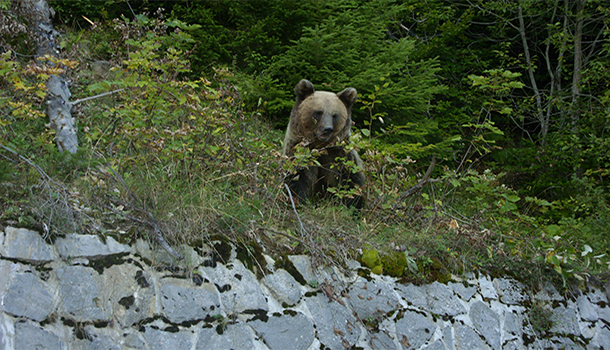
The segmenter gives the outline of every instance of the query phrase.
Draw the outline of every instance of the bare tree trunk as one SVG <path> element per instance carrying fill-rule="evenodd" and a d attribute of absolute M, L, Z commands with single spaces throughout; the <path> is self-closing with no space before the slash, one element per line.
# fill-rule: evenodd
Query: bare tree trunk
<path fill-rule="evenodd" d="M 576 5 L 576 25 L 574 35 L 574 60 L 572 86 L 572 122 L 574 129 L 580 118 L 580 115 L 577 104 L 580 93 L 580 88 L 582 80 L 582 72 L 583 60 L 582 43 L 584 16 L 584 7 L 587 0 L 577 0 Z"/>
<path fill-rule="evenodd" d="M 530 51 L 527 39 L 527 35 L 523 15 L 523 10 L 521 5 L 519 5 L 518 10 L 518 15 L 519 25 L 518 30 L 521 37 L 523 46 L 524 54 L 526 59 L 527 67 L 528 74 L 532 88 L 534 92 L 536 102 L 537 114 L 537 118 L 543 128 L 544 128 L 544 124 L 545 118 L 543 111 L 542 100 L 540 92 L 538 88 L 534 73 L 534 66 L 532 60 Z"/>
<path fill-rule="evenodd" d="M 77 152 L 78 146 L 76 119 L 71 116 L 72 105 L 69 101 L 71 95 L 69 90 L 67 81 L 61 76 L 52 75 L 47 82 L 48 95 L 47 96 L 47 108 L 46 113 L 49 118 L 49 124 L 56 132 L 55 141 L 60 151 L 66 150 L 72 153 Z M 58 58 L 59 54 L 55 44 L 55 39 L 58 33 L 53 28 L 51 18 L 54 12 L 48 5 L 47 0 L 20 0 L 26 14 L 27 12 L 31 15 L 33 31 L 36 35 L 37 46 L 36 53 L 38 59 L 47 55 Z M 54 65 L 54 63 L 47 60 L 47 64 Z"/>

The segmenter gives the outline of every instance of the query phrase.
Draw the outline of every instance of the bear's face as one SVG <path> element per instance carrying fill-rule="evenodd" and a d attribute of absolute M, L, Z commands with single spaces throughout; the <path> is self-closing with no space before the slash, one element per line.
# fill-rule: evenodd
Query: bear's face
<path fill-rule="evenodd" d="M 297 96 L 295 111 L 299 126 L 303 139 L 309 141 L 312 147 L 317 148 L 336 143 L 341 141 L 349 137 L 351 128 L 351 108 L 357 97 L 356 89 L 348 88 L 337 94 L 331 92 L 321 91 L 315 91 L 312 83 L 306 80 L 301 80 L 294 89 Z"/>

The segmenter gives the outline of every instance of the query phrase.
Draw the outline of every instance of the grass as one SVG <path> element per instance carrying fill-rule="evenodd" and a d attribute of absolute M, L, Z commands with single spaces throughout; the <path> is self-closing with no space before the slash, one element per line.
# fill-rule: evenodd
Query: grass
<path fill-rule="evenodd" d="M 525 283 L 534 286 L 554 270 L 552 280 L 563 282 L 593 275 L 605 277 L 606 261 L 600 255 L 607 251 L 607 239 L 598 233 L 608 218 L 606 206 L 593 221 L 592 216 L 553 223 L 539 213 L 553 209 L 553 204 L 519 197 L 514 190 L 502 185 L 501 177 L 488 171 L 456 173 L 450 168 L 434 170 L 435 181 L 428 182 L 410 196 L 402 196 L 421 180 L 411 160 L 396 162 L 377 146 L 363 142 L 361 151 L 369 181 L 365 187 L 368 206 L 360 212 L 344 207 L 339 199 L 324 200 L 294 208 L 284 189 L 285 161 L 279 153 L 284 132 L 272 128 L 255 107 L 244 105 L 234 78 L 229 70 L 217 70 L 214 78 L 202 79 L 197 87 L 176 84 L 182 75 L 175 74 L 176 80 L 167 80 L 168 70 L 152 70 L 144 86 L 130 86 L 138 67 L 132 72 L 122 66 L 123 55 L 112 62 L 122 73 L 105 83 L 109 88 L 124 86 L 126 90 L 118 94 L 90 101 L 78 107 L 81 149 L 75 156 L 54 151 L 51 135 L 36 128 L 36 143 L 29 143 L 27 135 L 32 133 L 31 122 L 17 120 L 10 125 L 11 131 L 23 136 L 13 146 L 24 154 L 20 157 L 3 150 L 0 156 L 0 194 L 5 200 L 0 206 L 0 224 L 30 227 L 55 236 L 71 232 L 82 232 L 113 236 L 123 243 L 142 238 L 154 241 L 154 223 L 158 225 L 170 246 L 194 245 L 222 238 L 242 248 L 243 256 L 258 259 L 261 252 L 281 260 L 287 254 L 310 254 L 325 263 L 343 266 L 348 259 L 360 260 L 365 249 L 378 251 L 385 271 L 410 282 L 446 281 L 452 274 L 481 271 L 500 275 L 533 276 Z M 76 82 L 74 95 L 85 96 L 90 94 L 87 83 L 102 85 L 87 68 L 88 56 L 78 54 L 79 43 L 74 43 L 72 57 L 81 60 L 80 69 L 69 72 Z M 586 238 L 594 253 L 581 257 L 582 237 Z"/>

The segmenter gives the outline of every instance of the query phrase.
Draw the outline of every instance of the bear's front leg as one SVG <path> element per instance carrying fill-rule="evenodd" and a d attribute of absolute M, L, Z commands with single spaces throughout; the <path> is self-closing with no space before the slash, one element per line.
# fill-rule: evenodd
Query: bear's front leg
<path fill-rule="evenodd" d="M 307 202 L 311 197 L 313 193 L 313 188 L 318 176 L 318 166 L 312 166 L 310 167 L 304 168 L 298 171 L 297 174 L 290 175 L 287 180 L 288 186 L 292 194 L 296 199 L 302 203 Z"/>

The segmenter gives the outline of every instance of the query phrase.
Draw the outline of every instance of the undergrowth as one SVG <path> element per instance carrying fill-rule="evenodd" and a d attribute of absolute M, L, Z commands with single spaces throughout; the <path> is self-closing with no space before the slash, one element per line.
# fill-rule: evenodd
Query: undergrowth
<path fill-rule="evenodd" d="M 356 147 L 363 157 L 368 182 L 361 191 L 367 197 L 367 207 L 360 211 L 344 207 L 337 198 L 294 207 L 282 184 L 286 174 L 296 166 L 279 154 L 284 133 L 269 126 L 257 105 L 245 105 L 240 84 L 251 85 L 253 80 L 222 67 L 205 77 L 190 77 L 189 53 L 194 44 L 189 34 L 190 27 L 178 21 L 143 18 L 139 21 L 118 20 L 90 31 L 67 34 L 65 53 L 80 64 L 67 72 L 76 82 L 72 94 L 85 97 L 110 91 L 114 93 L 76 105 L 81 149 L 75 156 L 54 151 L 52 133 L 43 124 L 44 66 L 32 74 L 34 63 L 21 61 L 9 52 L 1 55 L 0 148 L 0 224 L 33 227 L 52 237 L 72 232 L 87 232 L 129 242 L 141 237 L 154 242 L 157 229 L 171 246 L 207 241 L 220 235 L 237 244 L 258 249 L 278 259 L 287 254 L 308 253 L 322 261 L 342 266 L 349 260 L 357 260 L 377 273 L 384 273 L 411 282 L 448 281 L 452 275 L 479 271 L 510 274 L 535 286 L 551 270 L 565 283 L 608 272 L 608 239 L 599 234 L 610 221 L 610 211 L 592 187 L 582 180 L 588 195 L 565 202 L 553 202 L 522 196 L 502 183 L 502 174 L 475 170 L 476 159 L 493 148 L 494 124 L 485 118 L 472 125 L 472 138 L 461 140 L 467 145 L 458 167 L 450 168 L 450 162 L 417 160 L 398 155 L 371 136 L 371 129 L 355 130 L 350 147 Z M 108 60 L 109 69 L 101 74 L 93 71 L 87 60 L 98 55 Z M 575 214 L 554 218 L 546 214 L 555 210 L 565 211 L 576 207 Z M 362 96 L 362 105 L 373 105 L 377 96 Z M 594 209 L 598 215 L 583 215 Z"/>

